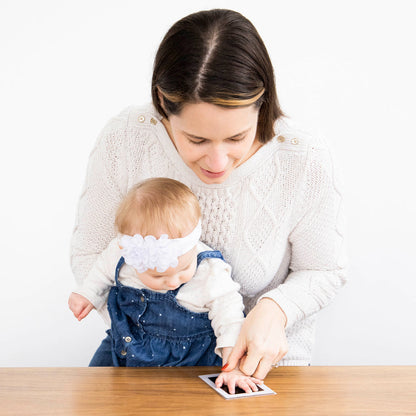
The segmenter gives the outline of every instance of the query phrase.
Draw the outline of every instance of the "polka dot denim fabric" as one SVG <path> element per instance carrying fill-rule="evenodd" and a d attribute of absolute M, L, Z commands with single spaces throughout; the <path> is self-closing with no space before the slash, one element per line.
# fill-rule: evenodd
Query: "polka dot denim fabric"
<path fill-rule="evenodd" d="M 111 288 L 108 300 L 108 308 L 111 319 L 112 350 L 113 366 L 221 366 L 221 358 L 215 354 L 216 338 L 207 313 L 197 313 L 190 311 L 179 304 L 175 298 L 180 288 L 164 293 L 160 293 L 145 289 L 138 289 L 122 285 L 118 280 L 120 269 L 125 264 L 122 256 L 117 266 L 115 276 L 116 285 Z M 206 257 L 222 258 L 220 253 L 216 251 L 208 251 L 198 254 L 198 264 Z"/>

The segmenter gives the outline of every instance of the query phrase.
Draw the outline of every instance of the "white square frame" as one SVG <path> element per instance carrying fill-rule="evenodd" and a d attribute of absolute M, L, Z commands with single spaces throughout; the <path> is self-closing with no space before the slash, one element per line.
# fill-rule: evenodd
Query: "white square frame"
<path fill-rule="evenodd" d="M 220 373 L 215 374 L 199 375 L 199 378 L 207 384 L 219 394 L 226 399 L 248 398 L 249 397 L 269 395 L 273 395 L 278 394 L 272 390 L 264 384 L 258 386 L 263 390 L 257 392 L 247 393 L 230 394 L 225 391 L 221 388 L 218 388 L 215 384 L 210 378 L 215 377 L 219 377 Z"/>

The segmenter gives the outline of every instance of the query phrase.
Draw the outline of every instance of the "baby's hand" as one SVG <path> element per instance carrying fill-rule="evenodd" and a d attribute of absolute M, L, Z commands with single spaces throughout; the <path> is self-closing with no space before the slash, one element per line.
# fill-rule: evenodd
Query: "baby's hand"
<path fill-rule="evenodd" d="M 247 376 L 243 373 L 237 368 L 233 370 L 228 372 L 222 372 L 217 378 L 215 382 L 216 386 L 220 388 L 223 384 L 227 385 L 230 394 L 235 394 L 235 387 L 238 386 L 247 393 L 256 392 L 258 391 L 256 384 L 263 384 L 262 380 L 253 377 Z"/>
<path fill-rule="evenodd" d="M 70 309 L 73 313 L 76 318 L 80 321 L 87 316 L 94 307 L 92 303 L 82 295 L 75 293 L 71 293 L 69 298 L 68 303 Z"/>

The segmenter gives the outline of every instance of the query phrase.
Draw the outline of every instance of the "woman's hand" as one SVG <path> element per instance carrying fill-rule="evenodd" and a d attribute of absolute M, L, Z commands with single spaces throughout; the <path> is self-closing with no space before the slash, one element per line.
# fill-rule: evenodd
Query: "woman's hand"
<path fill-rule="evenodd" d="M 73 313 L 76 318 L 80 321 L 87 316 L 94 307 L 92 303 L 88 299 L 81 295 L 76 293 L 71 293 L 69 298 L 68 303 L 70 309 Z"/>
<path fill-rule="evenodd" d="M 223 371 L 228 372 L 234 370 L 239 363 L 239 368 L 245 375 L 254 377 L 263 381 L 273 365 L 280 361 L 288 351 L 288 346 L 285 332 L 286 316 L 278 304 L 271 299 L 267 298 L 263 298 L 250 312 L 245 319 L 235 346 L 232 350 L 227 360 L 227 364 L 223 367 Z"/>
<path fill-rule="evenodd" d="M 222 372 L 217 378 L 215 382 L 216 386 L 220 388 L 223 384 L 227 385 L 230 394 L 235 394 L 235 387 L 239 387 L 247 393 L 255 392 L 259 390 L 256 384 L 262 384 L 261 380 L 248 376 L 243 373 L 237 368 L 235 369 L 229 372 Z"/>

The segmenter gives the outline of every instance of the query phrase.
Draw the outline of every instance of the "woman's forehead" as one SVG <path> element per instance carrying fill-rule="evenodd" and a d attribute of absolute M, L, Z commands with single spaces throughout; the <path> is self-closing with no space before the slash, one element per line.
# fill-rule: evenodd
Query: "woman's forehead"
<path fill-rule="evenodd" d="M 254 106 L 233 108 L 223 108 L 213 104 L 205 103 L 195 103 L 191 104 L 186 104 L 179 115 L 171 115 L 170 120 L 176 128 L 180 129 L 184 133 L 193 136 L 203 138 L 208 138 L 222 136 L 222 138 L 230 138 L 245 132 L 257 124 L 258 111 Z"/>

